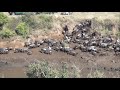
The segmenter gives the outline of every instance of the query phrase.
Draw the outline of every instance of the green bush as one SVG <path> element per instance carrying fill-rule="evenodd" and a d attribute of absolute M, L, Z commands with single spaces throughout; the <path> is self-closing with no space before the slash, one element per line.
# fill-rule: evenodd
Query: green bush
<path fill-rule="evenodd" d="M 3 25 L 7 23 L 8 21 L 8 17 L 2 13 L 0 13 L 0 29 L 3 29 Z"/>
<path fill-rule="evenodd" d="M 38 20 L 37 18 L 36 20 L 36 16 L 29 13 L 25 14 L 25 16 L 22 16 L 22 21 L 26 23 L 31 29 L 37 29 L 39 27 Z"/>
<path fill-rule="evenodd" d="M 14 33 L 12 30 L 6 28 L 6 29 L 1 31 L 0 34 L 1 37 L 4 38 L 9 38 L 15 35 L 15 31 Z"/>
<path fill-rule="evenodd" d="M 62 63 L 62 68 L 59 73 L 59 77 L 64 78 L 68 78 L 69 76 L 68 72 L 69 74 L 68 69 L 68 68 L 66 64 L 67 63 Z"/>
<path fill-rule="evenodd" d="M 17 25 L 19 26 L 16 27 L 16 31 L 15 29 L 17 35 L 22 35 L 20 36 L 26 37 L 28 35 L 29 31 L 29 29 L 27 25 L 25 25 L 27 24 L 23 22 Z"/>
<path fill-rule="evenodd" d="M 80 77 L 79 73 L 80 72 L 75 69 L 77 68 L 73 68 L 70 72 L 68 68 L 71 68 L 66 65 L 68 64 L 62 63 L 62 64 L 61 68 L 57 69 L 52 67 L 48 62 L 41 62 L 37 64 L 34 63 L 29 65 L 28 67 L 27 76 L 30 78 L 71 78 L 69 77 L 74 78 L 79 78 Z"/>
<path fill-rule="evenodd" d="M 39 17 L 39 21 L 40 27 L 41 29 L 45 28 L 50 29 L 52 28 L 52 24 L 53 20 L 52 16 L 46 15 L 42 14 L 44 15 L 40 15 Z"/>
<path fill-rule="evenodd" d="M 88 78 L 105 78 L 104 72 L 98 71 L 100 70 L 95 70 L 94 72 L 90 72 L 87 77 Z"/>
<path fill-rule="evenodd" d="M 38 64 L 36 64 L 34 63 L 29 65 L 29 69 L 27 73 L 27 76 L 30 78 L 54 78 L 58 76 L 56 71 L 51 67 L 49 66 L 48 62 L 42 62 Z"/>
<path fill-rule="evenodd" d="M 13 17 L 12 19 L 11 17 L 6 25 L 6 27 L 12 30 L 15 30 L 18 24 L 22 22 L 21 17 L 15 18 Z"/>

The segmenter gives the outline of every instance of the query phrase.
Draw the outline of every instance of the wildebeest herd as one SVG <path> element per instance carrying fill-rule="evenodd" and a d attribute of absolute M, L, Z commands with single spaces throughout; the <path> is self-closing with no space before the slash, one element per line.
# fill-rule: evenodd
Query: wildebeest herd
<path fill-rule="evenodd" d="M 54 51 L 68 53 L 66 54 L 75 56 L 79 53 L 75 51 L 78 49 L 81 50 L 83 52 L 88 52 L 93 55 L 97 55 L 98 54 L 100 55 L 101 52 L 110 51 L 114 51 L 116 56 L 117 55 L 120 53 L 120 40 L 118 39 L 113 38 L 111 35 L 103 36 L 99 33 L 97 31 L 93 31 L 91 27 L 92 23 L 91 20 L 85 20 L 83 21 L 82 21 L 77 25 L 74 27 L 72 32 L 70 32 L 67 25 L 64 26 L 62 33 L 64 36 L 63 40 L 59 41 L 55 39 L 45 39 L 37 40 L 33 41 L 25 42 L 25 46 L 22 48 L 0 48 L 0 54 L 8 54 L 12 49 L 14 52 L 15 53 L 28 53 L 26 54 L 31 55 L 32 53 L 31 49 L 34 48 L 38 48 L 42 46 L 44 46 L 44 48 L 38 50 L 40 53 L 49 54 L 51 55 L 53 51 L 54 49 Z M 73 44 L 73 47 L 69 46 L 72 44 Z"/>

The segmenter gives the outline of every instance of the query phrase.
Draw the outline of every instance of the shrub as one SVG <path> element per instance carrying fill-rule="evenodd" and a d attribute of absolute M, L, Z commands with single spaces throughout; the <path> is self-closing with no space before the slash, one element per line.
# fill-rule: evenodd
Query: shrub
<path fill-rule="evenodd" d="M 4 38 L 9 38 L 13 36 L 14 36 L 15 33 L 11 30 L 6 28 L 6 29 L 1 31 L 0 34 L 1 37 Z"/>
<path fill-rule="evenodd" d="M 62 69 L 60 70 L 59 77 L 64 78 L 68 78 L 69 76 L 69 74 L 67 73 L 69 73 L 67 69 L 69 68 L 67 67 L 66 63 L 62 63 Z"/>
<path fill-rule="evenodd" d="M 40 27 L 41 29 L 45 28 L 50 29 L 52 28 L 52 24 L 53 20 L 52 16 L 44 15 L 40 15 L 39 17 L 39 21 Z"/>
<path fill-rule="evenodd" d="M 0 13 L 0 29 L 3 29 L 3 25 L 7 23 L 8 21 L 8 17 L 2 13 Z"/>
<path fill-rule="evenodd" d="M 107 29 L 111 31 L 112 31 L 112 29 L 114 25 L 114 23 L 109 19 L 105 19 L 104 22 L 105 29 Z"/>
<path fill-rule="evenodd" d="M 92 27 L 93 30 L 100 30 L 104 29 L 104 25 L 103 22 L 96 17 L 91 19 L 92 23 L 91 27 Z"/>
<path fill-rule="evenodd" d="M 53 68 L 49 66 L 48 62 L 42 62 L 38 64 L 36 64 L 34 63 L 29 65 L 29 71 L 28 69 L 27 76 L 30 78 L 55 78 L 59 75 L 57 75 L 57 71 L 53 69 Z"/>
<path fill-rule="evenodd" d="M 91 73 L 92 72 L 90 72 L 87 77 L 88 78 L 105 78 L 104 72 L 102 72 L 97 70 Z"/>
<path fill-rule="evenodd" d="M 12 30 L 15 30 L 18 24 L 22 22 L 21 17 L 16 18 L 12 17 L 14 18 L 11 18 L 8 22 L 6 26 L 8 26 L 6 27 Z"/>
<path fill-rule="evenodd" d="M 70 71 L 68 70 L 68 66 L 64 63 L 62 63 L 62 67 L 58 69 L 51 67 L 48 62 L 42 62 L 37 64 L 34 63 L 29 65 L 28 67 L 27 76 L 30 78 L 70 78 L 71 77 L 76 78 L 80 77 L 79 73 L 76 69 L 75 67 L 74 69 Z"/>
<path fill-rule="evenodd" d="M 24 15 L 26 16 L 22 16 L 22 21 L 26 23 L 28 25 L 30 25 L 28 26 L 32 28 L 30 29 L 35 29 L 39 26 L 38 23 L 38 19 L 36 19 L 36 16 L 32 15 L 34 14 L 28 13 L 26 14 Z"/>
<path fill-rule="evenodd" d="M 22 35 L 20 36 L 26 37 L 28 35 L 29 31 L 29 29 L 27 25 L 25 25 L 27 24 L 23 22 L 19 24 L 17 25 L 19 26 L 17 26 L 15 31 L 17 35 Z"/>

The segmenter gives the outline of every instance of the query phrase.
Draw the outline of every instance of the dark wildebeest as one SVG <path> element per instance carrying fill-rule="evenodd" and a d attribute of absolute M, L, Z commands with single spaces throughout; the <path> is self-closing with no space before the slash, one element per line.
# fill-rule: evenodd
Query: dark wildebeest
<path fill-rule="evenodd" d="M 67 32 L 69 31 L 68 26 L 66 24 L 64 28 L 63 26 L 63 30 L 64 30 L 62 33 L 63 35 Z"/>

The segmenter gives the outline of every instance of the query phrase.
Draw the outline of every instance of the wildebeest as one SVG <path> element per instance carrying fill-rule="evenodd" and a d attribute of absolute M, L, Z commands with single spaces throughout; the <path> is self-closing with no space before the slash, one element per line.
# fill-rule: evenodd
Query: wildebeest
<path fill-rule="evenodd" d="M 86 20 L 82 22 L 84 28 L 85 27 L 90 27 L 91 29 L 91 23 L 92 25 L 91 20 L 86 19 Z"/>
<path fill-rule="evenodd" d="M 32 55 L 32 51 L 28 50 L 30 51 L 27 51 L 27 55 Z"/>
<path fill-rule="evenodd" d="M 78 33 L 80 34 L 77 34 L 76 39 L 81 39 L 82 37 L 82 33 Z"/>
<path fill-rule="evenodd" d="M 71 49 L 69 52 L 66 53 L 70 55 L 76 56 L 78 53 L 72 50 Z"/>
<path fill-rule="evenodd" d="M 102 41 L 104 42 L 102 43 L 109 43 L 113 41 L 111 37 L 106 37 L 105 38 L 104 37 Z"/>
<path fill-rule="evenodd" d="M 43 53 L 48 54 L 50 54 L 51 56 L 52 52 L 51 50 L 47 50 Z"/>
<path fill-rule="evenodd" d="M 30 44 L 28 47 L 29 49 L 34 48 L 36 48 L 38 46 L 36 45 L 33 43 L 34 44 Z"/>
<path fill-rule="evenodd" d="M 72 48 L 75 49 L 73 50 L 80 49 L 80 46 L 82 45 L 76 45 Z"/>
<path fill-rule="evenodd" d="M 109 44 L 107 43 L 101 43 L 100 42 L 99 47 L 104 48 L 108 48 L 109 46 Z"/>
<path fill-rule="evenodd" d="M 69 31 L 68 26 L 66 24 L 64 28 L 63 26 L 63 32 L 62 33 L 63 35 L 67 32 Z"/>
<path fill-rule="evenodd" d="M 24 48 L 25 47 L 29 47 L 27 46 L 31 45 L 31 42 L 25 42 Z"/>
<path fill-rule="evenodd" d="M 85 40 L 89 40 L 90 38 L 90 36 L 86 33 L 82 33 L 82 39 Z"/>
<path fill-rule="evenodd" d="M 26 48 L 16 48 L 14 49 L 14 53 L 23 53 L 28 52 L 28 48 L 24 47 Z"/>
<path fill-rule="evenodd" d="M 115 54 L 116 55 L 118 55 L 120 52 L 120 45 L 118 44 L 114 44 L 113 46 Z"/>
<path fill-rule="evenodd" d="M 0 48 L 0 54 L 8 54 L 9 50 L 6 48 Z"/>
<path fill-rule="evenodd" d="M 49 40 L 48 45 L 49 46 L 51 46 L 52 47 L 57 45 L 59 43 L 55 40 Z"/>
<path fill-rule="evenodd" d="M 8 52 L 9 51 L 13 50 L 13 47 L 7 47 Z"/>
<path fill-rule="evenodd" d="M 78 39 L 75 37 L 71 39 L 71 42 L 81 44 L 83 43 L 83 40 L 79 39 Z"/>
<path fill-rule="evenodd" d="M 64 52 L 69 52 L 73 50 L 72 48 L 68 47 L 64 47 Z"/>
<path fill-rule="evenodd" d="M 98 53 L 94 51 L 91 51 L 90 54 L 95 55 Z"/>
<path fill-rule="evenodd" d="M 64 36 L 71 37 L 72 37 L 72 35 L 68 30 L 64 35 Z"/>
<path fill-rule="evenodd" d="M 59 51 L 61 49 L 58 47 L 59 46 L 55 47 L 54 48 L 55 51 Z"/>
<path fill-rule="evenodd" d="M 98 51 L 95 46 L 89 46 L 91 47 L 87 47 L 88 52 L 93 52 L 91 53 L 95 52 L 98 53 Z"/>
<path fill-rule="evenodd" d="M 90 42 L 87 40 L 86 39 L 83 43 L 84 46 L 88 46 Z"/>
<path fill-rule="evenodd" d="M 65 36 L 64 38 L 64 42 L 65 41 L 68 43 L 72 42 L 71 41 L 71 37 Z"/>
<path fill-rule="evenodd" d="M 92 41 L 88 44 L 90 44 L 90 46 L 99 46 L 99 42 L 97 41 Z"/>
<path fill-rule="evenodd" d="M 39 51 L 42 53 L 48 54 L 52 54 L 52 48 L 50 47 L 46 48 L 43 48 Z"/>
<path fill-rule="evenodd" d="M 83 52 L 87 52 L 87 47 L 83 45 L 80 45 L 80 50 Z"/>
<path fill-rule="evenodd" d="M 35 43 L 34 43 L 38 48 L 41 44 L 42 46 L 44 42 L 43 40 L 35 40 Z"/>
<path fill-rule="evenodd" d="M 45 43 L 49 46 L 53 46 L 57 45 L 58 42 L 56 40 L 52 39 L 45 39 L 43 40 L 44 42 Z"/>

